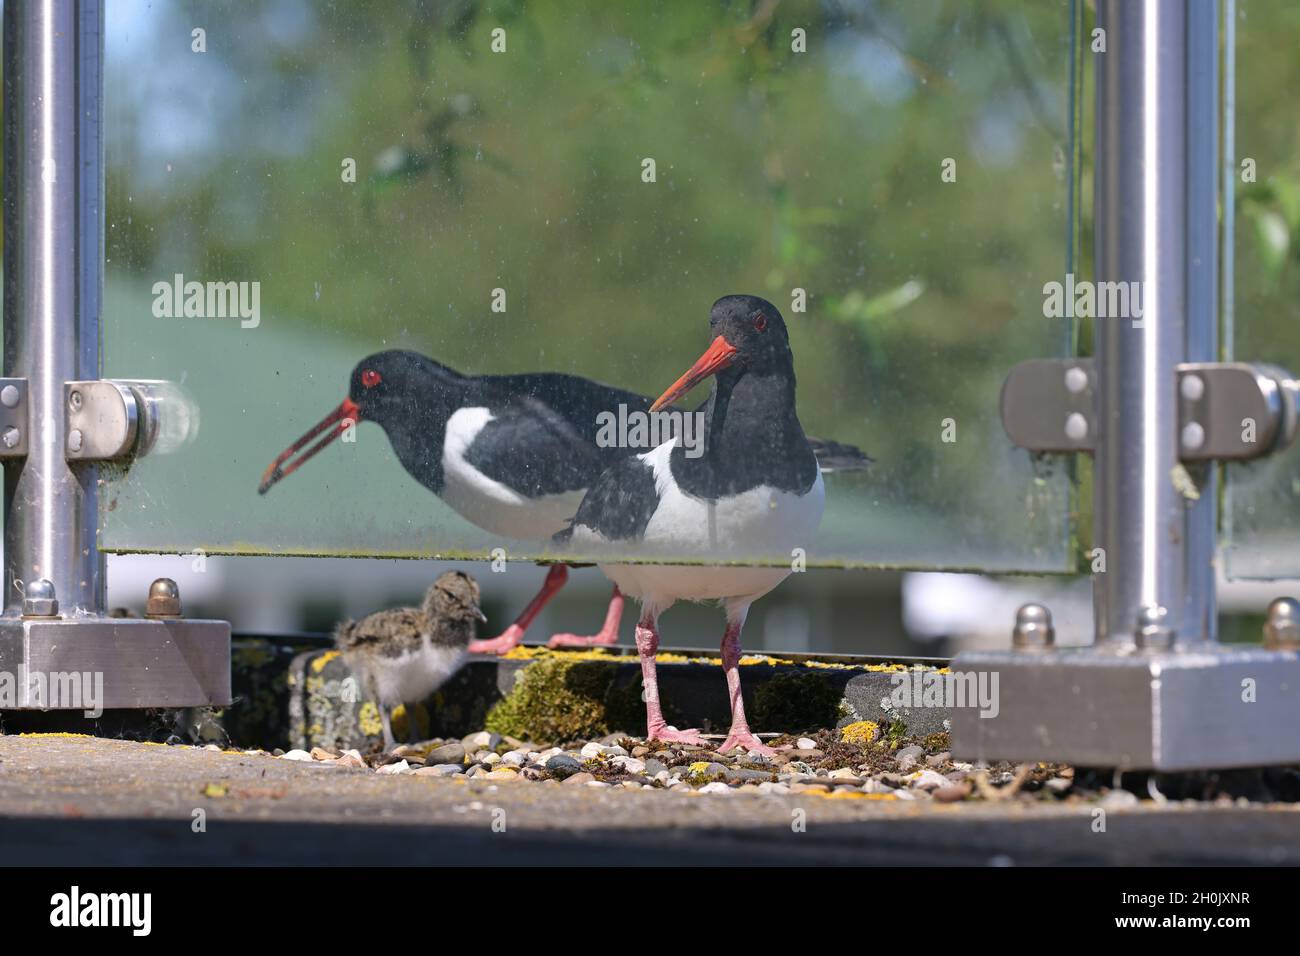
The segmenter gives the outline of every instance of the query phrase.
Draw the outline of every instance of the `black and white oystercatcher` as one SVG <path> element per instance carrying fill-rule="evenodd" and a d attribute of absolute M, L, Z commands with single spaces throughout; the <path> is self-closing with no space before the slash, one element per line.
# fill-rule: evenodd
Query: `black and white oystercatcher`
<path fill-rule="evenodd" d="M 789 561 L 795 548 L 807 549 L 820 523 L 825 498 L 820 466 L 796 415 L 793 358 L 784 319 L 773 304 L 754 296 L 732 294 L 716 301 L 710 315 L 711 342 L 705 353 L 653 404 L 656 409 L 677 400 L 703 379 L 713 376 L 713 390 L 704 408 L 706 419 L 703 455 L 689 458 L 675 439 L 614 465 L 593 484 L 577 511 L 571 529 L 557 536 L 582 551 L 703 559 L 766 557 Z M 655 665 L 659 615 L 679 600 L 717 600 L 724 606 L 727 624 L 720 648 L 733 718 L 721 752 L 739 747 L 771 755 L 750 731 L 744 712 L 738 667 L 741 655 L 740 636 L 750 605 L 790 575 L 793 566 L 759 567 L 601 563 L 602 570 L 625 593 L 641 600 L 642 609 L 635 636 L 642 667 L 649 739 L 705 745 L 697 731 L 667 727 L 660 706 Z"/>
<path fill-rule="evenodd" d="M 420 702 L 445 682 L 462 665 L 478 621 L 487 621 L 479 606 L 480 590 L 473 578 L 461 571 L 445 572 L 430 586 L 420 608 L 396 608 L 377 612 L 357 621 L 345 621 L 336 628 L 335 642 L 347 664 L 379 706 L 386 751 L 395 747 L 389 711 L 398 704 Z M 408 735 L 413 743 L 417 735 L 414 716 L 408 713 Z"/>
<path fill-rule="evenodd" d="M 366 357 L 352 371 L 348 397 L 332 412 L 279 455 L 264 474 L 258 491 L 263 494 L 345 433 L 347 428 L 366 421 L 381 425 L 405 471 L 472 523 L 499 536 L 522 540 L 545 540 L 566 528 L 589 487 L 608 467 L 645 449 L 598 442 L 601 416 L 624 407 L 628 413 L 649 413 L 651 398 L 564 373 L 467 376 L 414 351 L 390 350 Z M 502 653 L 519 644 L 532 621 L 567 581 L 568 566 L 552 564 L 540 591 L 501 636 L 471 643 L 470 652 Z M 593 637 L 559 633 L 550 639 L 550 647 L 616 644 L 624 600 L 616 585 L 601 629 Z M 871 460 L 854 446 L 810 438 L 825 471 L 863 469 Z"/>

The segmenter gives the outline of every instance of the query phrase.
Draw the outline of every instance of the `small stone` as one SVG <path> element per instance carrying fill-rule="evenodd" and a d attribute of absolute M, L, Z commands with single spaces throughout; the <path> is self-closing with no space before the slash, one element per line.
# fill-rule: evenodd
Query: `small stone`
<path fill-rule="evenodd" d="M 710 794 L 715 793 L 730 793 L 731 789 L 726 783 L 718 782 L 711 782 L 699 788 L 697 792 Z"/>
<path fill-rule="evenodd" d="M 962 801 L 970 794 L 972 788 L 969 782 L 950 784 L 933 789 L 933 798 L 937 801 L 943 803 L 950 803 Z"/>
<path fill-rule="evenodd" d="M 414 775 L 424 776 L 447 777 L 458 775 L 463 773 L 465 769 L 462 764 L 449 763 L 445 764 L 427 765 L 414 771 Z"/>
<path fill-rule="evenodd" d="M 638 745 L 633 747 L 630 755 L 635 758 L 642 758 L 651 752 L 649 747 L 642 745 Z"/>
<path fill-rule="evenodd" d="M 1138 805 L 1139 801 L 1137 796 L 1126 790 L 1112 790 L 1103 797 L 1100 802 L 1102 806 L 1113 807 L 1129 807 Z"/>
<path fill-rule="evenodd" d="M 510 751 L 500 757 L 501 763 L 507 766 L 520 767 L 524 765 L 527 759 L 526 753 L 518 751 Z"/>
<path fill-rule="evenodd" d="M 789 784 L 790 793 L 798 793 L 814 791 L 821 792 L 826 792 L 830 788 L 825 784 L 820 784 L 796 782 Z"/>
<path fill-rule="evenodd" d="M 628 752 L 620 746 L 603 744 L 595 742 L 591 742 L 583 746 L 580 752 L 582 757 L 592 759 L 601 756 L 609 757 L 628 756 Z"/>
<path fill-rule="evenodd" d="M 460 742 L 451 742 L 431 750 L 425 757 L 425 766 L 445 764 L 464 764 L 466 749 Z"/>
<path fill-rule="evenodd" d="M 667 772 L 667 766 L 659 760 L 654 758 L 649 758 L 644 761 L 644 772 L 651 777 L 656 777 L 662 772 Z"/>
<path fill-rule="evenodd" d="M 726 774 L 727 783 L 754 783 L 771 782 L 773 775 L 771 771 L 743 769 L 729 769 Z"/>
<path fill-rule="evenodd" d="M 767 794 L 786 794 L 790 792 L 789 784 L 768 781 L 757 784 L 757 788 L 760 793 Z"/>
<path fill-rule="evenodd" d="M 813 739 L 806 737 L 802 737 L 798 739 L 797 744 L 798 749 L 803 750 L 809 750 L 816 749 L 816 743 Z"/>
<path fill-rule="evenodd" d="M 561 778 L 566 778 L 572 775 L 579 774 L 582 770 L 582 765 L 580 761 L 569 755 L 562 752 L 552 755 L 544 764 L 546 769 Z"/>
<path fill-rule="evenodd" d="M 481 775 L 483 779 L 498 780 L 517 780 L 519 776 L 515 770 L 502 767 L 504 768 L 495 769 Z"/>
<path fill-rule="evenodd" d="M 337 759 L 340 755 L 327 749 L 316 746 L 310 751 L 311 758 L 318 761 L 333 760 Z"/>
<path fill-rule="evenodd" d="M 942 753 L 931 755 L 925 758 L 927 765 L 933 768 L 937 768 L 943 766 L 950 760 L 951 756 L 950 752 L 942 752 Z"/>
<path fill-rule="evenodd" d="M 310 753 L 301 749 L 293 749 L 283 754 L 282 759 L 297 761 L 312 761 L 312 757 Z"/>
<path fill-rule="evenodd" d="M 462 738 L 462 744 L 468 750 L 487 750 L 494 751 L 502 741 L 501 735 L 486 731 L 481 731 Z"/>
<path fill-rule="evenodd" d="M 824 752 L 815 748 L 800 748 L 790 752 L 790 760 L 820 760 L 825 756 Z"/>
<path fill-rule="evenodd" d="M 569 775 L 563 782 L 567 785 L 579 785 L 592 782 L 596 782 L 595 778 L 591 773 L 583 771 Z"/>
<path fill-rule="evenodd" d="M 481 762 L 490 766 L 493 766 L 501 762 L 502 758 L 497 754 L 493 752 L 482 753 L 482 756 L 478 758 Z"/>
<path fill-rule="evenodd" d="M 1045 788 L 1054 793 L 1063 793 L 1071 789 L 1074 782 L 1070 779 L 1058 777 L 1047 780 L 1044 784 Z"/>
<path fill-rule="evenodd" d="M 627 757 L 616 757 L 611 760 L 612 764 L 628 774 L 640 774 L 646 771 L 646 764 L 641 760 L 629 756 Z"/>
<path fill-rule="evenodd" d="M 380 767 L 376 772 L 379 774 L 390 775 L 397 775 L 411 772 L 412 768 L 406 760 L 400 760 L 400 761 Z"/>
<path fill-rule="evenodd" d="M 783 769 L 786 773 L 796 773 L 811 776 L 813 773 L 813 768 L 808 764 L 798 760 L 793 760 L 786 763 Z"/>
<path fill-rule="evenodd" d="M 913 745 L 901 749 L 895 755 L 896 764 L 899 771 L 905 773 L 911 770 L 916 764 L 925 751 L 919 746 Z"/>
<path fill-rule="evenodd" d="M 349 767 L 367 767 L 364 761 L 356 751 L 348 751 L 342 755 L 328 762 L 338 766 Z"/>
<path fill-rule="evenodd" d="M 863 792 L 871 794 L 877 794 L 890 793 L 894 792 L 896 788 L 890 786 L 878 779 L 868 779 L 862 787 Z"/>
<path fill-rule="evenodd" d="M 926 791 L 946 787 L 950 783 L 944 776 L 932 770 L 927 769 L 918 772 L 915 778 L 910 782 L 913 789 Z"/>

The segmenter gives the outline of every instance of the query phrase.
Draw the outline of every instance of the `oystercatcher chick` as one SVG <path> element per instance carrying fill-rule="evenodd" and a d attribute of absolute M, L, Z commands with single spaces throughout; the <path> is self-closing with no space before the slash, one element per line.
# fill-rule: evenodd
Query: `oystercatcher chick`
<path fill-rule="evenodd" d="M 705 378 L 713 377 L 712 393 L 704 407 L 706 426 L 703 454 L 692 459 L 675 439 L 614 465 L 595 482 L 579 507 L 570 530 L 557 536 L 580 552 L 609 552 L 701 560 L 770 560 L 772 567 L 600 564 L 603 571 L 621 590 L 642 603 L 635 639 L 642 667 L 649 739 L 705 745 L 697 730 L 678 730 L 666 725 L 660 705 L 655 664 L 659 616 L 679 600 L 720 602 L 727 616 L 720 652 L 731 706 L 731 727 L 720 752 L 740 747 L 771 756 L 773 752 L 752 734 L 745 716 L 739 672 L 741 631 L 751 604 L 778 585 L 792 571 L 792 548 L 807 548 L 820 523 L 824 505 L 823 476 L 796 414 L 793 357 L 785 324 L 776 306 L 756 296 L 732 295 L 717 300 L 710 313 L 711 344 L 701 357 L 654 404 L 655 410 L 678 399 Z"/>
<path fill-rule="evenodd" d="M 565 529 L 590 486 L 609 466 L 645 450 L 599 442 L 600 416 L 625 407 L 627 412 L 649 414 L 652 398 L 572 375 L 555 373 L 467 376 L 416 352 L 392 349 L 366 357 L 352 370 L 348 398 L 271 462 L 258 489 L 262 495 L 360 422 L 374 422 L 383 428 L 399 461 L 410 475 L 473 524 L 498 536 L 520 540 L 545 540 Z M 533 620 L 568 580 L 568 566 L 552 564 L 541 589 L 512 624 L 496 638 L 472 642 L 470 652 L 504 653 L 520 643 Z M 550 647 L 616 644 L 624 600 L 615 586 L 602 628 L 594 635 L 554 634 Z M 871 461 L 853 446 L 811 439 L 825 470 L 861 470 Z"/>
<path fill-rule="evenodd" d="M 487 621 L 479 606 L 481 593 L 475 579 L 459 570 L 442 574 L 429 588 L 419 608 L 404 607 L 380 611 L 356 621 L 345 621 L 335 630 L 335 641 L 347 664 L 380 709 L 385 749 L 390 751 L 396 745 L 391 728 L 391 709 L 400 703 L 409 704 L 424 700 L 448 679 L 463 663 L 478 621 Z M 413 715 L 408 715 L 408 737 L 414 743 L 417 733 Z"/>

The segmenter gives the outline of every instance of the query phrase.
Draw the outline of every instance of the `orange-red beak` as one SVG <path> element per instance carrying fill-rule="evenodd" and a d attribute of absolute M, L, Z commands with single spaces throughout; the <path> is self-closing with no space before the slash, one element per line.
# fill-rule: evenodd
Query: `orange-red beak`
<path fill-rule="evenodd" d="M 653 412 L 678 400 L 702 380 L 729 366 L 738 350 L 728 342 L 722 334 L 714 338 L 709 347 L 686 373 L 685 373 L 657 399 L 649 411 Z"/>
<path fill-rule="evenodd" d="M 361 411 L 358 405 L 349 397 L 327 416 L 279 455 L 263 475 L 258 491 L 263 495 L 277 482 L 295 471 L 345 432 L 350 427 L 361 420 Z M 328 433 L 317 443 L 292 462 L 285 464 L 293 455 L 327 429 Z"/>

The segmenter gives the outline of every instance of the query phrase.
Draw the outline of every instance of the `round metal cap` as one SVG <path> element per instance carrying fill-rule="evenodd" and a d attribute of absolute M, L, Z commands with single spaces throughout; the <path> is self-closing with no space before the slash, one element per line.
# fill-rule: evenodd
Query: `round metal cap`
<path fill-rule="evenodd" d="M 23 610 L 23 617 L 53 617 L 59 615 L 59 606 L 52 582 L 46 579 L 38 579 L 27 583 L 24 589 Z"/>
<path fill-rule="evenodd" d="M 1167 649 L 1172 647 L 1174 640 L 1174 629 L 1167 624 L 1168 610 L 1162 606 L 1146 606 L 1139 611 L 1134 635 L 1137 647 L 1147 649 Z"/>
<path fill-rule="evenodd" d="M 1029 603 L 1018 608 L 1013 635 L 1013 644 L 1015 648 L 1028 650 L 1049 648 L 1054 645 L 1055 633 L 1050 611 L 1043 604 Z"/>
<path fill-rule="evenodd" d="M 151 584 L 147 601 L 145 614 L 146 618 L 171 618 L 180 617 L 182 612 L 179 589 L 175 581 L 169 578 L 158 578 Z"/>
<path fill-rule="evenodd" d="M 1300 601 L 1289 597 L 1274 599 L 1269 605 L 1263 634 L 1265 646 L 1271 649 L 1293 649 L 1300 648 Z"/>

